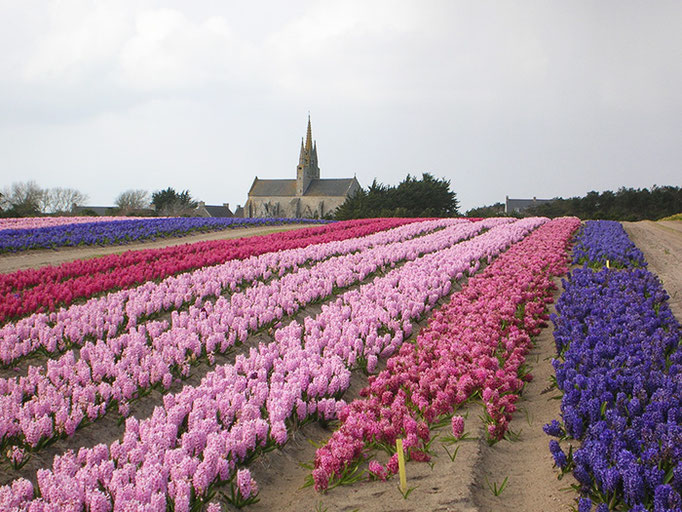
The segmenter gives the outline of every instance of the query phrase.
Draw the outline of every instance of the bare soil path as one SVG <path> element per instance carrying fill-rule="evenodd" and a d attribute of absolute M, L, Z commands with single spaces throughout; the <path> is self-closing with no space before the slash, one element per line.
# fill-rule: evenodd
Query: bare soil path
<path fill-rule="evenodd" d="M 552 322 L 534 339 L 535 347 L 527 356 L 527 362 L 532 369 L 533 380 L 525 386 L 521 399 L 517 403 L 518 408 L 514 415 L 508 437 L 492 446 L 483 445 L 480 458 L 476 466 L 476 486 L 474 490 L 475 501 L 480 511 L 518 511 L 531 512 L 570 511 L 575 504 L 576 494 L 571 490 L 563 491 L 576 481 L 568 474 L 560 482 L 548 446 L 550 439 L 541 428 L 553 419 L 560 419 L 560 402 L 557 390 L 550 387 L 550 377 L 555 373 L 550 361 L 556 354 Z M 495 496 L 491 488 L 502 483 L 508 477 L 507 487 L 499 496 Z M 560 279 L 554 279 L 558 287 L 554 294 L 555 302 L 562 291 Z M 549 309 L 552 314 L 555 310 L 553 303 Z"/>
<path fill-rule="evenodd" d="M 143 249 L 153 249 L 186 244 L 203 241 L 230 239 L 250 236 L 263 235 L 276 232 L 291 230 L 315 226 L 310 224 L 290 224 L 275 226 L 265 226 L 249 228 L 236 228 L 228 230 L 197 234 L 174 238 L 166 238 L 154 241 L 140 242 L 128 244 L 103 247 L 66 247 L 54 250 L 34 250 L 18 253 L 0 254 L 0 273 L 9 273 L 20 269 L 35 268 L 47 265 L 55 265 L 79 259 L 86 259 L 99 257 L 110 254 L 119 254 L 127 251 Z"/>
<path fill-rule="evenodd" d="M 643 253 L 648 263 L 648 269 L 659 277 L 670 297 L 669 301 L 671 309 L 678 321 L 682 321 L 682 221 L 643 221 L 639 222 L 622 222 L 623 226 L 631 239 Z"/>

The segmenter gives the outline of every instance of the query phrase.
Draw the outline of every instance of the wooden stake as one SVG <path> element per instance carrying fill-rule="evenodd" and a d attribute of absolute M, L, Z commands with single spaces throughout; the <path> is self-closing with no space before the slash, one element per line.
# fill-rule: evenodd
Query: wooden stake
<path fill-rule="evenodd" d="M 404 494 L 407 492 L 406 473 L 405 468 L 405 464 L 402 439 L 396 439 L 396 446 L 398 458 L 399 471 L 401 492 Z"/>

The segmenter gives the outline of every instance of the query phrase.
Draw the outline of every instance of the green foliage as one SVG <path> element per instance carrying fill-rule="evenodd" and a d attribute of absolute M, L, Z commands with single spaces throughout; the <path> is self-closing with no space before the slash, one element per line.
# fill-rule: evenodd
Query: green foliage
<path fill-rule="evenodd" d="M 406 500 L 412 491 L 416 489 L 418 486 L 409 487 L 403 492 L 402 488 L 398 485 L 397 487 L 404 499 Z"/>
<path fill-rule="evenodd" d="M 507 486 L 509 480 L 508 475 L 499 486 L 497 482 L 490 483 L 486 475 L 485 479 L 490 490 L 496 497 L 500 496 Z"/>
<path fill-rule="evenodd" d="M 458 215 L 458 203 L 455 192 L 450 190 L 450 181 L 443 179 L 437 179 L 428 173 L 423 173 L 421 180 L 409 175 L 397 186 L 390 186 L 378 183 L 376 178 L 367 190 L 361 189 L 353 196 L 348 198 L 335 212 L 335 219 L 340 220 L 375 217 L 449 217 Z"/>
<path fill-rule="evenodd" d="M 180 193 L 176 192 L 172 187 L 152 193 L 152 203 L 159 215 L 167 215 L 171 216 L 186 215 L 190 215 L 194 209 L 198 206 L 197 202 L 193 200 L 188 190 L 185 190 Z"/>
<path fill-rule="evenodd" d="M 505 204 L 499 202 L 492 205 L 475 208 L 471 209 L 466 212 L 466 217 L 484 217 L 482 218 L 505 216 Z"/>
<path fill-rule="evenodd" d="M 607 191 L 600 193 L 592 191 L 583 197 L 575 197 L 567 199 L 558 198 L 548 203 L 544 203 L 524 211 L 525 215 L 539 215 L 553 218 L 567 215 L 576 216 L 582 219 L 601 219 L 626 221 L 653 220 L 658 220 L 682 211 L 682 188 L 674 186 L 667 186 L 659 187 L 655 185 L 650 189 L 637 189 L 621 187 L 617 192 Z"/>

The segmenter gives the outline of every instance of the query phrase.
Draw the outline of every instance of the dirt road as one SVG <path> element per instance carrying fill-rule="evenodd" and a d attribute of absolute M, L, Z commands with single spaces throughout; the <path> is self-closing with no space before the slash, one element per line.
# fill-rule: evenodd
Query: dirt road
<path fill-rule="evenodd" d="M 660 222 L 643 221 L 639 222 L 622 222 L 623 226 L 631 239 L 643 253 L 648 263 L 648 270 L 658 275 L 670 297 L 669 302 L 673 313 L 678 320 L 682 322 L 682 221 L 664 221 Z"/>

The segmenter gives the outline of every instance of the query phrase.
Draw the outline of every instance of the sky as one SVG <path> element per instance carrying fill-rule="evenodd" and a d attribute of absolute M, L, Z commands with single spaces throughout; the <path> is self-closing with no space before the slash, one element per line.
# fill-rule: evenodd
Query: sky
<path fill-rule="evenodd" d="M 323 178 L 356 177 L 365 188 L 375 179 L 394 186 L 407 176 L 427 172 L 450 181 L 463 210 L 512 198 L 570 197 L 623 187 L 682 186 L 682 3 L 678 1 L 582 0 L 462 1 L 401 0 L 269 1 L 240 2 L 220 0 L 168 1 L 0 0 L 0 189 L 18 181 L 35 181 L 42 187 L 73 187 L 88 195 L 90 205 L 113 205 L 118 194 L 129 189 L 161 190 L 171 186 L 209 204 L 245 204 L 253 178 L 294 178 L 309 112 Z"/>

